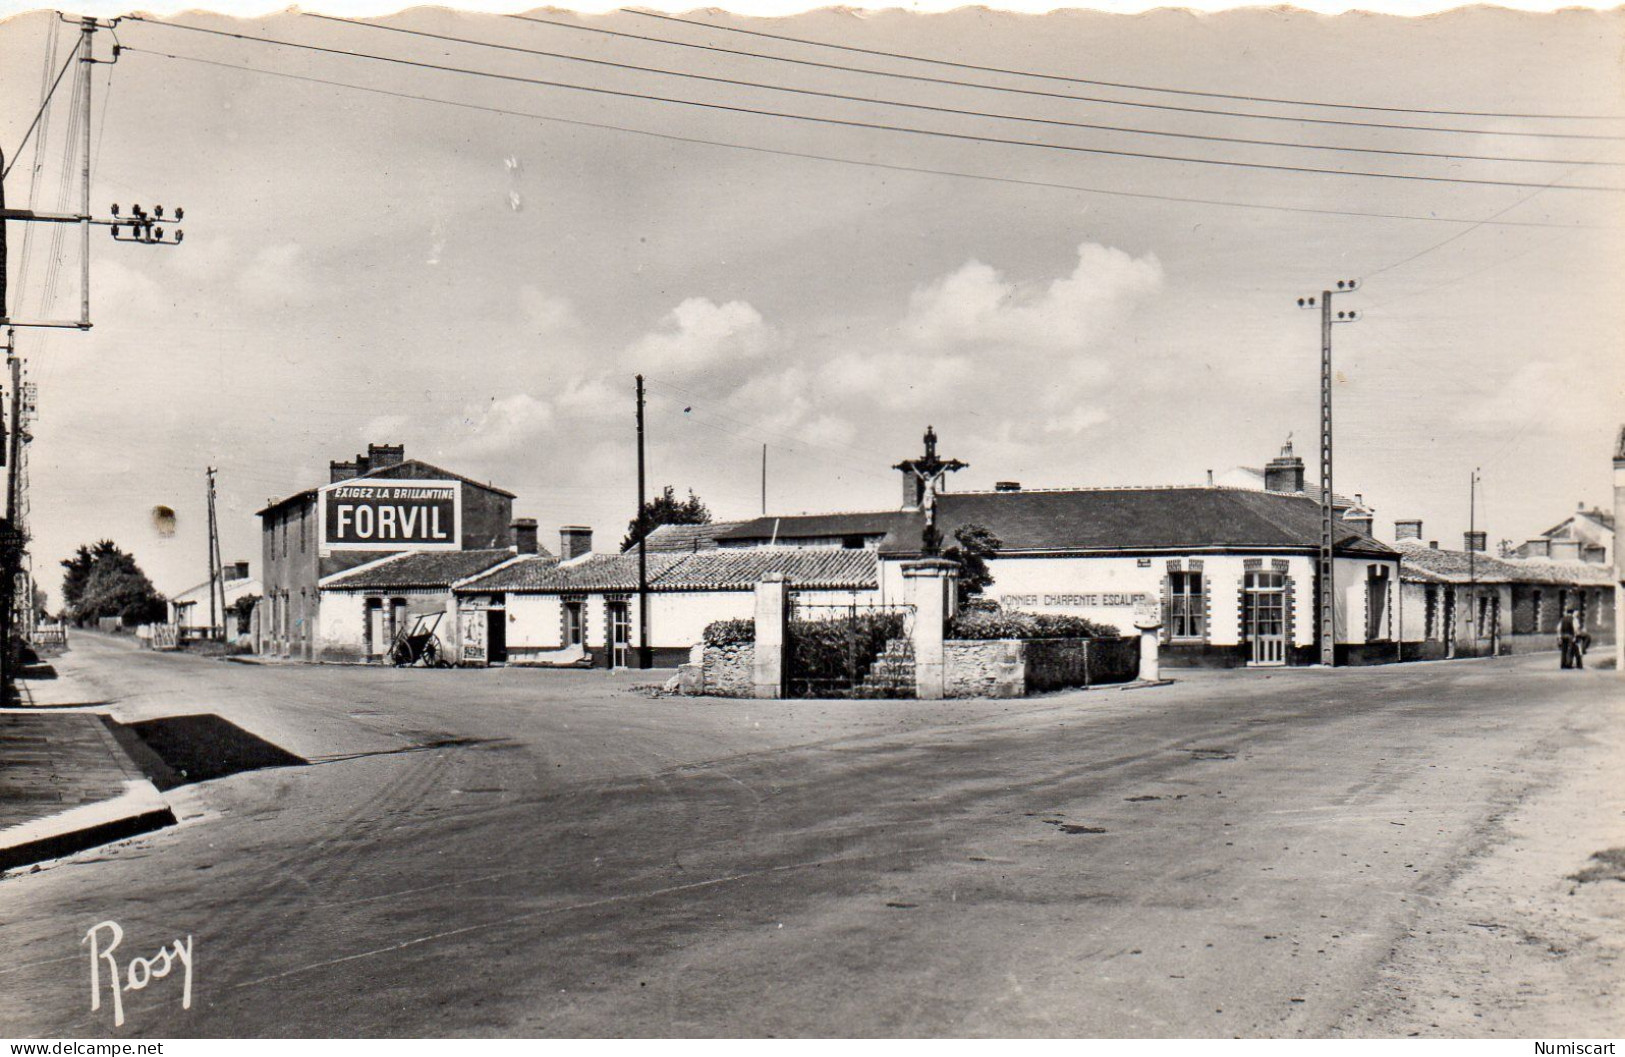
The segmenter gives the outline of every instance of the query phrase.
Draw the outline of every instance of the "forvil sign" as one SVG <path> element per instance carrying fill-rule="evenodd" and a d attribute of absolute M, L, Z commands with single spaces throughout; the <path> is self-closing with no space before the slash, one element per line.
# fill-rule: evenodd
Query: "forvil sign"
<path fill-rule="evenodd" d="M 125 1021 L 122 998 L 123 992 L 144 990 L 151 982 L 168 976 L 177 963 L 184 968 L 181 1003 L 183 1009 L 190 1009 L 193 980 L 193 939 L 191 935 L 161 947 L 152 957 L 131 957 L 122 974 L 117 956 L 124 934 L 120 925 L 110 920 L 93 924 L 80 943 L 89 945 L 91 977 L 91 1011 L 98 1011 L 101 1007 L 102 976 L 105 971 L 116 1026 L 122 1026 Z"/>
<path fill-rule="evenodd" d="M 374 551 L 458 549 L 461 535 L 461 486 L 457 481 L 383 479 L 374 481 L 347 481 L 328 485 L 318 492 L 318 517 L 321 528 L 321 549 Z"/>

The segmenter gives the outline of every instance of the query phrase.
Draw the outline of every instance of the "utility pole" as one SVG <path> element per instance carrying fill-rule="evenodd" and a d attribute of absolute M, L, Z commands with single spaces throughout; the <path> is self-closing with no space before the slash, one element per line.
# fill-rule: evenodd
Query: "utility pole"
<path fill-rule="evenodd" d="M 115 43 L 110 60 L 95 57 L 95 35 L 99 29 L 112 29 L 118 20 L 102 22 L 93 17 L 73 18 L 58 16 L 79 28 L 80 38 L 75 50 L 79 66 L 74 107 L 81 117 L 79 210 L 75 213 L 41 212 L 33 208 L 15 209 L 6 206 L 4 179 L 10 168 L 0 151 L 0 325 L 7 329 L 6 351 L 11 383 L 10 412 L 4 449 L 7 467 L 6 526 L 0 545 L 0 563 L 5 581 L 0 594 L 0 688 L 9 683 L 17 651 L 15 611 L 19 593 L 28 599 L 24 628 L 32 621 L 32 581 L 27 574 L 27 531 L 21 520 L 27 511 L 27 479 L 23 464 L 23 446 L 29 440 L 23 417 L 33 409 L 32 385 L 26 398 L 21 380 L 21 361 L 14 341 L 14 327 L 90 330 L 90 227 L 108 226 L 115 241 L 157 245 L 179 245 L 184 235 L 177 227 L 167 241 L 162 226 L 165 210 L 160 206 L 149 216 L 138 204 L 131 219 L 122 219 L 118 205 L 112 206 L 110 218 L 91 215 L 92 66 L 118 62 L 120 47 Z M 7 231 L 12 221 L 78 225 L 81 245 L 81 305 L 78 319 L 14 319 L 7 286 Z M 71 54 L 54 81 L 44 92 L 40 108 L 18 148 L 19 153 L 37 128 L 42 128 L 52 98 L 75 58 Z M 174 221 L 184 218 L 184 210 L 175 210 Z M 20 592 L 18 579 L 28 580 Z"/>
<path fill-rule="evenodd" d="M 649 642 L 649 592 L 646 548 L 647 526 L 640 526 L 645 530 L 640 533 L 638 544 L 638 592 L 639 626 L 638 667 L 645 670 L 653 666 Z M 645 470 L 645 395 L 643 375 L 637 374 L 636 380 L 637 483 L 638 493 L 636 516 L 641 523 L 646 493 Z"/>
<path fill-rule="evenodd" d="M 1355 310 L 1339 310 L 1334 315 L 1332 303 L 1335 294 L 1349 293 L 1358 288 L 1358 279 L 1336 281 L 1336 289 L 1324 289 L 1318 297 L 1321 320 L 1320 486 L 1321 490 L 1321 529 L 1317 562 L 1317 583 L 1318 603 L 1317 635 L 1320 645 L 1320 660 L 1323 665 L 1335 666 L 1336 611 L 1334 549 L 1334 524 L 1332 396 L 1333 390 L 1332 349 L 1332 327 L 1334 323 L 1354 322 L 1360 316 Z M 1297 304 L 1302 309 L 1317 308 L 1317 296 L 1298 297 Z"/>
<path fill-rule="evenodd" d="M 762 446 L 761 481 L 761 513 L 765 518 L 767 510 L 767 466 L 768 446 L 765 442 Z"/>
<path fill-rule="evenodd" d="M 21 360 L 12 351 L 12 332 L 8 329 L 7 358 L 10 382 L 9 405 L 7 416 L 10 426 L 8 434 L 6 455 L 7 473 L 6 511 L 8 519 L 16 529 L 20 507 L 20 488 L 19 459 L 23 437 L 22 420 L 22 409 Z"/>
<path fill-rule="evenodd" d="M 223 581 L 221 577 L 221 567 L 216 510 L 216 468 L 210 467 L 206 469 L 207 485 L 209 584 L 210 639 L 223 639 L 223 624 L 225 602 Z M 220 606 L 217 610 L 217 593 Z"/>
<path fill-rule="evenodd" d="M 1469 618 L 1473 631 L 1473 656 L 1477 657 L 1480 635 L 1480 627 L 1476 570 L 1477 537 L 1476 526 L 1476 487 L 1479 481 L 1480 468 L 1475 468 L 1470 477 L 1470 496 L 1469 529 L 1467 541 L 1469 564 Z"/>

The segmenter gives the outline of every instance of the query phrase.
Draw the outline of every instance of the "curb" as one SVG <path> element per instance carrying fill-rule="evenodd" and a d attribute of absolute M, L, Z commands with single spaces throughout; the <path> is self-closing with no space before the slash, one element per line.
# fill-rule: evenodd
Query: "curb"
<path fill-rule="evenodd" d="M 173 825 L 178 820 L 151 780 L 141 776 L 142 771 L 120 740 L 113 735 L 111 716 L 102 715 L 99 726 L 108 751 L 126 774 L 122 792 L 113 798 L 79 806 L 0 831 L 0 873 L 50 860 Z"/>

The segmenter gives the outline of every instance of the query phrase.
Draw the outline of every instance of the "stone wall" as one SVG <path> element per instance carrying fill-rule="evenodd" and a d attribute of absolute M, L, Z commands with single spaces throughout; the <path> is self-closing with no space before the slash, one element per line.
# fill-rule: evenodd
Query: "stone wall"
<path fill-rule="evenodd" d="M 698 694 L 728 697 L 753 697 L 753 669 L 755 650 L 754 644 L 743 643 L 723 646 L 705 645 L 703 649 Z"/>
<path fill-rule="evenodd" d="M 1025 643 L 1015 640 L 949 640 L 944 643 L 944 696 L 951 698 L 980 697 L 1020 697 L 1025 691 Z"/>
<path fill-rule="evenodd" d="M 1106 683 L 1125 683 L 1138 677 L 1138 640 L 1132 636 L 1120 639 L 950 640 L 944 643 L 944 693 L 949 698 L 980 697 L 1006 698 Z"/>

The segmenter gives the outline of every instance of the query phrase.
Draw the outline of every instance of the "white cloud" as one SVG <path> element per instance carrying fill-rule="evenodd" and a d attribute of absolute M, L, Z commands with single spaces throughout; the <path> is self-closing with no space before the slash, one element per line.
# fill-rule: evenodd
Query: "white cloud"
<path fill-rule="evenodd" d="M 468 456 L 496 454 L 515 454 L 520 446 L 537 438 L 551 428 L 555 420 L 555 413 L 551 405 L 527 393 L 516 393 L 505 397 L 494 398 L 482 407 L 468 408 L 456 424 L 456 432 L 463 436 L 451 446 L 456 453 Z"/>
<path fill-rule="evenodd" d="M 635 341 L 628 350 L 631 361 L 647 367 L 649 373 L 687 374 L 725 365 L 740 370 L 760 357 L 777 343 L 778 334 L 749 303 L 735 301 L 719 304 L 702 297 L 691 297 L 678 304 L 662 321 L 661 326 Z"/>
<path fill-rule="evenodd" d="M 1044 284 L 1014 282 L 987 265 L 973 259 L 953 273 L 915 291 L 901 329 L 917 345 L 941 348 L 980 348 L 1062 355 L 1086 351 L 1138 306 L 1163 288 L 1162 266 L 1153 254 L 1138 259 L 1120 250 L 1086 242 L 1078 247 L 1078 263 L 1071 273 Z"/>

